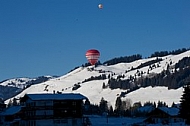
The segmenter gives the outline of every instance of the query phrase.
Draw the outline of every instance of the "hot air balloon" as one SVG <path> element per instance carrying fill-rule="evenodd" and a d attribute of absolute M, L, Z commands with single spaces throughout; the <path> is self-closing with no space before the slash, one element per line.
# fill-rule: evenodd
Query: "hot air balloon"
<path fill-rule="evenodd" d="M 101 4 L 99 4 L 98 7 L 99 9 L 103 9 L 103 5 Z"/>
<path fill-rule="evenodd" d="M 98 60 L 100 56 L 100 52 L 97 50 L 95 49 L 91 49 L 86 52 L 86 57 L 87 59 L 91 65 L 95 65 L 95 64 Z"/>

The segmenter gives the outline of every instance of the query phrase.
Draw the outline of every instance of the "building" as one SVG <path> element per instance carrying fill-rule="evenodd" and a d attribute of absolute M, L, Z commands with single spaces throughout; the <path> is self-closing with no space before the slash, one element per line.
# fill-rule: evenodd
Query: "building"
<path fill-rule="evenodd" d="M 11 126 L 11 125 L 16 126 L 20 123 L 19 122 L 21 115 L 23 115 L 21 110 L 21 106 L 12 106 L 6 109 L 2 112 L 0 114 L 0 125 Z"/>
<path fill-rule="evenodd" d="M 86 97 L 80 94 L 77 94 L 69 93 L 67 94 L 27 94 L 23 97 L 20 100 L 20 106 L 13 106 L 11 107 L 6 109 L 5 111 L 1 113 L 1 117 L 3 125 L 5 124 L 9 126 L 64 126 L 80 126 L 84 125 L 86 118 L 83 117 L 83 100 L 87 99 L 86 98 Z"/>
<path fill-rule="evenodd" d="M 179 108 L 169 107 L 159 107 L 155 109 L 148 114 L 149 117 L 144 121 L 147 123 L 157 123 L 168 124 L 180 122 L 184 122 L 184 120 L 180 118 L 179 119 L 178 113 L 179 115 Z"/>
<path fill-rule="evenodd" d="M 27 94 L 22 98 L 20 102 L 22 106 L 24 106 L 23 110 L 24 112 L 24 116 L 20 119 L 22 119 L 21 124 L 27 126 L 51 126 L 55 125 L 57 126 L 61 125 L 70 126 L 78 126 L 82 125 L 83 121 L 83 112 L 82 114 L 83 100 L 87 98 L 86 97 L 80 94 L 76 94 L 71 93 L 67 94 Z"/>
<path fill-rule="evenodd" d="M 136 114 L 136 116 L 140 116 L 145 117 L 151 112 L 155 109 L 155 107 L 151 105 L 146 105 L 144 106 L 143 106 L 137 109 Z"/>

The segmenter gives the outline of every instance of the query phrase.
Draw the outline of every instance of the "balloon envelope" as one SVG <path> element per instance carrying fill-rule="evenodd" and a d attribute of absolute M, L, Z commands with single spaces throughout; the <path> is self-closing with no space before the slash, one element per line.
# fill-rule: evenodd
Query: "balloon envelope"
<path fill-rule="evenodd" d="M 102 9 L 103 7 L 102 3 L 101 5 L 100 3 L 98 6 L 99 9 Z"/>
<path fill-rule="evenodd" d="M 94 49 L 91 49 L 86 52 L 86 57 L 90 64 L 93 65 L 97 62 L 100 56 L 100 52 L 98 50 Z"/>

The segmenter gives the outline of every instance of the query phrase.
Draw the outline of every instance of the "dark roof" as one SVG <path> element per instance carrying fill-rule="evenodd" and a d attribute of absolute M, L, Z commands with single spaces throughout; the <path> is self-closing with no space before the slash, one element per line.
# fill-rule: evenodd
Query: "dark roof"
<path fill-rule="evenodd" d="M 142 112 L 146 112 L 149 113 L 155 109 L 155 107 L 151 106 L 143 106 L 139 108 L 138 107 L 138 111 Z"/>
<path fill-rule="evenodd" d="M 26 96 L 30 98 L 32 100 L 81 100 L 86 99 L 86 97 L 80 94 L 72 93 L 58 94 L 47 94 L 43 93 L 45 94 L 26 94 Z"/>
<path fill-rule="evenodd" d="M 179 109 L 178 108 L 170 107 L 159 107 L 157 108 L 171 116 L 177 116 L 179 113 Z"/>
<path fill-rule="evenodd" d="M 12 115 L 18 113 L 20 110 L 21 112 L 21 106 L 12 106 L 8 108 L 4 111 L 5 112 L 0 113 L 0 115 Z"/>

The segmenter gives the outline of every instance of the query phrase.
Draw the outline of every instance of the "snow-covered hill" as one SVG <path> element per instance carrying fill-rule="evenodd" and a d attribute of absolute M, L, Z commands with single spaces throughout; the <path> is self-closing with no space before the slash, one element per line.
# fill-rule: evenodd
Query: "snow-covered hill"
<path fill-rule="evenodd" d="M 107 66 L 105 65 L 100 65 L 94 68 L 93 66 L 87 67 L 80 67 L 67 74 L 60 77 L 51 79 L 45 82 L 33 85 L 23 91 L 15 97 L 18 98 L 23 96 L 27 93 L 51 93 L 55 92 L 60 93 L 66 93 L 71 92 L 76 93 L 80 93 L 84 95 L 89 98 L 90 102 L 98 105 L 102 97 L 109 102 L 108 103 L 114 107 L 116 99 L 121 93 L 127 91 L 119 89 L 102 88 L 103 83 L 108 84 L 108 78 L 104 79 L 85 81 L 93 76 L 94 77 L 104 74 L 108 76 L 112 75 L 113 78 L 117 78 L 118 75 L 125 75 L 125 80 L 131 76 L 135 76 L 137 73 L 137 69 L 132 69 L 130 68 L 135 68 L 144 63 L 156 59 L 156 58 L 150 58 L 138 60 L 130 63 L 121 63 L 114 65 Z M 178 103 L 182 94 L 183 88 L 179 88 L 175 90 L 170 90 L 166 87 L 148 87 L 144 88 L 140 88 L 137 90 L 127 94 L 125 96 L 123 99 L 131 99 L 132 103 L 139 102 L 143 103 L 149 101 L 162 101 L 166 102 L 170 106 L 173 102 Z M 163 57 L 157 57 L 163 59 L 159 63 L 159 67 L 156 67 L 148 72 L 149 67 L 147 66 L 138 69 L 138 70 L 143 72 L 143 76 L 149 76 L 153 74 L 159 73 L 167 69 L 168 63 L 170 66 L 174 66 L 180 60 L 185 57 L 190 57 L 190 51 L 185 52 L 177 55 L 170 55 Z M 75 90 L 72 88 L 78 86 Z M 8 102 L 9 100 L 5 101 Z"/>
<path fill-rule="evenodd" d="M 34 84 L 41 83 L 53 78 L 54 78 L 56 77 L 48 76 L 39 76 L 41 77 L 31 78 L 18 78 L 8 79 L 1 82 L 0 83 L 0 97 L 4 99 L 10 98 L 11 97 L 17 94 L 26 88 Z"/>
<path fill-rule="evenodd" d="M 24 88 L 28 85 L 34 84 L 46 81 L 53 78 L 57 78 L 54 76 L 39 76 L 41 77 L 31 78 L 18 78 L 8 79 L 1 82 L 0 81 L 0 85 L 4 86 L 15 87 L 20 88 Z"/>
<path fill-rule="evenodd" d="M 26 78 L 13 78 L 15 79 L 10 79 L 2 81 L 0 84 L 0 85 L 5 86 L 15 87 L 20 88 L 24 88 L 27 84 L 29 82 L 33 80 L 34 79 Z"/>

